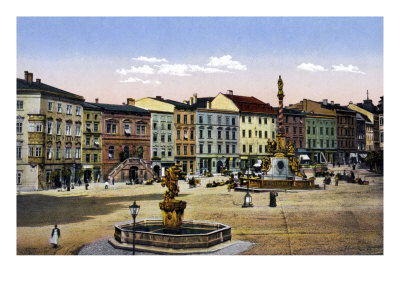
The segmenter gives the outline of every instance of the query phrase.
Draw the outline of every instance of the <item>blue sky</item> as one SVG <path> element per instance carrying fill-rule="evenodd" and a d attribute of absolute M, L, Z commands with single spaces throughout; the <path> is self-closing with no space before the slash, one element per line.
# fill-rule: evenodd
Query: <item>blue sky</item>
<path fill-rule="evenodd" d="M 275 105 L 277 76 L 282 75 L 285 84 L 286 104 L 294 103 L 304 98 L 319 100 L 327 98 L 336 102 L 360 101 L 365 98 L 367 88 L 370 93 L 370 97 L 376 101 L 383 95 L 383 18 L 361 17 L 356 18 L 308 17 L 294 18 L 266 17 L 175 18 L 171 17 L 155 18 L 143 17 L 101 18 L 97 17 L 79 18 L 32 18 L 17 18 L 17 76 L 22 77 L 25 70 L 32 72 L 44 82 L 84 96 L 89 102 L 98 97 L 105 102 L 122 103 L 128 97 L 138 98 L 158 95 L 177 100 L 188 99 L 195 91 L 200 96 L 214 96 L 229 89 L 238 94 L 253 96 Z"/>

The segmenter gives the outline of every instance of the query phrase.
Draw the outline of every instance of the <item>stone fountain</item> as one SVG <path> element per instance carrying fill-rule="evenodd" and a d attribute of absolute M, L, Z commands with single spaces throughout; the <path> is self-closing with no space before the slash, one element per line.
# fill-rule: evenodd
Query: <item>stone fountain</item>
<path fill-rule="evenodd" d="M 164 194 L 163 199 L 159 204 L 162 215 L 162 219 L 152 219 L 140 220 L 136 223 L 134 231 L 132 222 L 116 224 L 115 226 L 114 237 L 109 240 L 110 244 L 117 248 L 126 249 L 132 249 L 133 240 L 135 240 L 135 247 L 138 251 L 142 251 L 163 254 L 191 254 L 213 252 L 230 245 L 231 237 L 231 227 L 220 223 L 206 221 L 190 220 L 183 220 L 184 212 L 186 205 L 185 201 L 175 199 L 179 192 L 178 180 L 178 176 L 181 171 L 180 165 L 176 165 L 166 170 L 166 176 L 162 179 L 161 187 L 168 187 Z"/>

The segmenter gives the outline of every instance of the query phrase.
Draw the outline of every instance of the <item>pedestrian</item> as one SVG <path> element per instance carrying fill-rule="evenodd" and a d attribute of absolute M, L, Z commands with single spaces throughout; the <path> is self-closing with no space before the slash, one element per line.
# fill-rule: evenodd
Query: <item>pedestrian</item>
<path fill-rule="evenodd" d="M 335 177 L 335 186 L 338 186 L 339 180 L 339 173 L 337 173 Z"/>
<path fill-rule="evenodd" d="M 87 191 L 89 186 L 88 179 L 83 180 L 85 181 L 85 188 Z"/>
<path fill-rule="evenodd" d="M 112 185 L 114 185 L 114 176 L 112 179 Z"/>
<path fill-rule="evenodd" d="M 357 169 L 356 168 L 356 164 L 353 164 L 353 170 Z"/>
<path fill-rule="evenodd" d="M 109 184 L 107 180 L 105 183 L 105 189 L 108 189 Z"/>
<path fill-rule="evenodd" d="M 272 207 L 276 207 L 276 198 L 278 195 L 278 193 L 274 191 L 271 191 L 270 194 L 270 205 L 268 206 Z"/>
<path fill-rule="evenodd" d="M 53 229 L 52 230 L 50 239 L 49 243 L 53 245 L 53 248 L 57 248 L 58 246 L 59 239 L 61 235 L 60 234 L 60 230 L 61 229 L 57 228 L 57 224 L 55 224 Z"/>

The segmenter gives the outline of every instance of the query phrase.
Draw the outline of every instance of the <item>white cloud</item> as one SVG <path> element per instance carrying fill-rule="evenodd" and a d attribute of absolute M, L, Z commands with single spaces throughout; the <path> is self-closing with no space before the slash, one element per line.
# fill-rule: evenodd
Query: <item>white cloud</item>
<path fill-rule="evenodd" d="M 297 68 L 301 70 L 309 71 L 314 72 L 325 71 L 329 71 L 322 66 L 320 65 L 315 65 L 311 63 L 303 63 L 297 66 Z"/>
<path fill-rule="evenodd" d="M 132 60 L 143 61 L 151 63 L 157 63 L 164 62 L 168 62 L 165 58 L 161 58 L 151 57 L 139 56 L 141 57 L 133 58 L 132 59 Z"/>
<path fill-rule="evenodd" d="M 130 77 L 124 80 L 120 80 L 121 83 L 136 83 L 138 82 L 144 84 L 149 84 L 153 83 L 158 85 L 162 83 L 161 82 L 157 80 L 153 82 L 154 81 L 149 80 L 145 80 L 135 77 Z"/>
<path fill-rule="evenodd" d="M 176 76 L 192 76 L 191 72 L 192 73 L 198 72 L 203 73 L 215 73 L 228 72 L 228 71 L 215 68 L 203 67 L 198 65 L 184 64 L 161 64 L 163 65 L 155 66 L 159 68 L 158 73 L 159 74 L 171 75 Z"/>
<path fill-rule="evenodd" d="M 216 57 L 210 57 L 210 61 L 207 65 L 207 66 L 212 67 L 225 67 L 229 69 L 238 70 L 247 70 L 247 66 L 242 64 L 238 61 L 233 61 L 231 55 L 224 55 L 226 56 Z"/>
<path fill-rule="evenodd" d="M 358 67 L 350 64 L 347 66 L 345 66 L 342 64 L 338 65 L 332 65 L 332 71 L 339 72 L 348 72 L 360 74 L 365 74 L 365 72 L 360 71 Z"/>
<path fill-rule="evenodd" d="M 126 75 L 130 73 L 135 74 L 154 74 L 154 68 L 151 67 L 147 65 L 142 65 L 144 66 L 138 67 L 131 66 L 131 68 L 129 69 L 117 69 L 116 72 L 121 74 L 122 75 Z"/>

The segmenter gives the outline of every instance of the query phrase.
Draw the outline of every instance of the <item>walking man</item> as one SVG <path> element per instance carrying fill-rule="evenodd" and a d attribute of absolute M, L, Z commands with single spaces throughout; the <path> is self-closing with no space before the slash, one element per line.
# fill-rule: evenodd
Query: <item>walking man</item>
<path fill-rule="evenodd" d="M 53 248 L 57 248 L 58 247 L 58 243 L 60 236 L 60 231 L 57 227 L 57 224 L 55 224 L 53 229 L 52 230 L 51 235 L 50 242 L 53 246 Z"/>
<path fill-rule="evenodd" d="M 274 191 L 271 191 L 270 194 L 270 205 L 268 206 L 272 207 L 276 207 L 276 198 L 278 195 L 278 193 Z"/>

